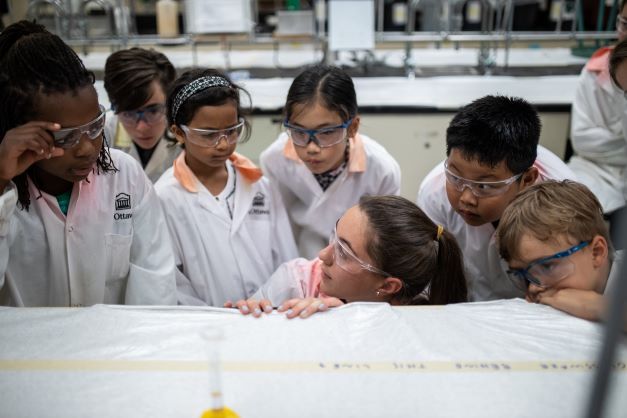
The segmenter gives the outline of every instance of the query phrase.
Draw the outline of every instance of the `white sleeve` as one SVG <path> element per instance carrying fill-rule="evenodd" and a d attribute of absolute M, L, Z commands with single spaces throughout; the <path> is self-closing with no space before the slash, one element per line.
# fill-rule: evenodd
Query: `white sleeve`
<path fill-rule="evenodd" d="M 270 181 L 268 186 L 270 190 L 273 204 L 273 215 L 272 245 L 273 269 L 275 269 L 283 263 L 298 257 L 298 251 L 289 218 L 282 199 L 281 195 Z"/>
<path fill-rule="evenodd" d="M 264 299 L 270 300 L 271 304 L 276 307 L 287 300 L 294 298 L 303 298 L 305 295 L 304 286 L 299 275 L 295 274 L 294 263 L 307 262 L 307 260 L 300 258 L 282 264 L 272 275 L 269 280 L 260 287 L 250 298 L 259 300 Z"/>
<path fill-rule="evenodd" d="M 16 235 L 17 231 L 16 221 L 13 215 L 15 210 L 18 198 L 16 185 L 11 182 L 0 197 L 0 291 L 4 287 L 5 281 L 5 274 L 8 267 L 9 257 L 9 250 L 13 240 Z"/>
<path fill-rule="evenodd" d="M 294 193 L 287 186 L 285 181 L 291 181 L 285 173 L 285 166 L 291 164 L 283 154 L 283 150 L 285 143 L 282 139 L 281 135 L 273 143 L 260 154 L 260 165 L 264 176 L 268 178 L 273 185 L 280 193 L 285 207 L 289 207 L 298 199 Z"/>
<path fill-rule="evenodd" d="M 381 183 L 381 187 L 379 193 L 381 195 L 400 195 L 401 189 L 401 172 L 400 167 L 396 160 L 390 157 L 390 161 L 386 161 L 386 165 L 388 165 L 386 174 L 383 178 Z"/>
<path fill-rule="evenodd" d="M 276 144 L 277 139 L 271 145 L 261 152 L 259 159 L 260 164 L 263 175 L 269 178 L 273 182 L 278 182 L 277 176 L 274 170 L 275 167 L 274 156 L 275 153 L 274 148 L 276 148 Z"/>
<path fill-rule="evenodd" d="M 625 165 L 625 157 L 624 153 L 625 141 L 622 126 L 622 119 L 625 119 L 624 108 L 620 103 L 614 103 L 613 95 L 603 89 L 596 80 L 596 74 L 584 69 L 580 77 L 572 107 L 571 138 L 573 148 L 576 154 L 600 164 Z"/>
<path fill-rule="evenodd" d="M 186 271 L 188 267 L 184 263 L 183 251 L 181 246 L 182 238 L 180 232 L 181 232 L 172 216 L 180 210 L 172 203 L 178 201 L 177 195 L 169 195 L 173 192 L 164 176 L 154 185 L 154 189 L 160 203 L 167 227 L 174 256 L 177 300 L 179 305 L 187 305 L 206 306 L 207 304 L 203 298 L 197 294 L 188 276 Z"/>
<path fill-rule="evenodd" d="M 440 163 L 429 173 L 420 186 L 417 198 L 417 204 L 434 223 L 448 227 L 447 222 L 447 216 L 446 203 L 448 203 L 448 199 L 446 195 L 444 180 L 444 176 L 441 174 L 443 170 L 442 163 Z"/>
<path fill-rule="evenodd" d="M 182 258 L 182 250 L 180 244 L 180 240 L 179 231 L 174 227 L 170 217 L 168 216 L 166 207 L 162 206 L 168 227 L 169 232 L 174 253 L 176 269 L 175 271 L 176 279 L 177 299 L 179 305 L 202 305 L 206 306 L 207 304 L 197 293 L 191 283 L 191 281 L 186 275 L 186 267 L 183 263 Z M 160 199 L 163 206 L 166 201 Z"/>
<path fill-rule="evenodd" d="M 175 262 L 168 230 L 159 200 L 147 177 L 144 176 L 146 191 L 143 199 L 133 216 L 133 241 L 131 247 L 130 269 L 126 293 L 126 304 L 159 305 L 172 305 L 177 303 L 177 299 L 175 275 Z"/>
<path fill-rule="evenodd" d="M 190 279 L 182 272 L 177 268 L 175 273 L 176 275 L 176 279 L 177 299 L 179 305 L 187 305 L 206 306 L 207 304 L 195 291 L 191 284 Z"/>

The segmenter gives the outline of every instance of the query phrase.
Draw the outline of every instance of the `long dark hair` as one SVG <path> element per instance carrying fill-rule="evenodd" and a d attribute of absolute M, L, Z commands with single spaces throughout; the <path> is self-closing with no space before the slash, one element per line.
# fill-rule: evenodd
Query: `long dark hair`
<path fill-rule="evenodd" d="M 627 86 L 621 86 L 618 82 L 616 78 L 616 72 L 620 64 L 624 62 L 627 58 L 627 38 L 617 44 L 612 51 L 609 60 L 609 69 L 611 77 L 614 82 L 621 90 L 625 91 L 627 88 Z"/>
<path fill-rule="evenodd" d="M 338 67 L 325 65 L 315 65 L 306 69 L 294 79 L 289 89 L 284 110 L 285 117 L 288 121 L 291 119 L 295 105 L 315 103 L 318 99 L 328 109 L 337 112 L 345 122 L 346 121 L 356 116 L 358 112 L 356 94 L 353 82 L 351 78 L 345 71 Z"/>
<path fill-rule="evenodd" d="M 77 54 L 57 36 L 47 31 L 44 26 L 28 21 L 21 21 L 7 27 L 0 35 L 0 115 L 0 143 L 10 129 L 26 123 L 36 118 L 36 101 L 41 93 L 45 95 L 56 93 L 74 92 L 82 88 L 93 84 L 95 79 L 94 74 L 86 69 Z M 30 196 L 28 190 L 27 175 L 30 169 L 13 179 L 18 189 L 18 200 L 22 208 L 27 210 L 30 204 Z M 106 173 L 118 171 L 111 160 L 105 138 L 97 162 L 97 171 Z"/>
<path fill-rule="evenodd" d="M 375 196 L 360 198 L 359 207 L 367 217 L 371 236 L 366 248 L 369 255 L 380 269 L 403 281 L 403 287 L 396 299 L 403 304 L 447 304 L 467 301 L 467 288 L 464 272 L 462 253 L 454 237 L 447 230 L 438 235 L 438 226 L 430 220 L 426 214 L 412 202 L 399 196 Z"/>

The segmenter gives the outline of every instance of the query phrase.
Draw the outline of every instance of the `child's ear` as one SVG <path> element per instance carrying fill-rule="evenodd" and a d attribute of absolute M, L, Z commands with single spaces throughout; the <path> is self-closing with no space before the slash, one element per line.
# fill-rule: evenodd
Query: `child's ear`
<path fill-rule="evenodd" d="M 400 292 L 403 286 L 403 282 L 399 278 L 393 277 L 387 277 L 380 288 L 380 291 L 386 295 L 393 296 Z"/>
<path fill-rule="evenodd" d="M 521 179 L 521 183 L 520 190 L 522 190 L 529 186 L 535 184 L 538 178 L 539 174 L 538 169 L 534 166 L 532 166 L 524 172 Z"/>
<path fill-rule="evenodd" d="M 599 268 L 603 266 L 607 260 L 609 256 L 609 249 L 608 244 L 605 238 L 600 235 L 596 235 L 589 244 L 592 250 L 592 259 L 594 268 Z"/>
<path fill-rule="evenodd" d="M 349 138 L 353 138 L 358 132 L 360 123 L 360 117 L 356 115 L 353 119 L 350 126 L 349 126 L 347 130 L 347 134 Z"/>
<path fill-rule="evenodd" d="M 185 137 L 184 133 L 179 127 L 174 124 L 172 125 L 171 125 L 169 129 L 171 133 L 175 136 L 176 139 L 179 144 L 184 144 L 185 142 Z"/>

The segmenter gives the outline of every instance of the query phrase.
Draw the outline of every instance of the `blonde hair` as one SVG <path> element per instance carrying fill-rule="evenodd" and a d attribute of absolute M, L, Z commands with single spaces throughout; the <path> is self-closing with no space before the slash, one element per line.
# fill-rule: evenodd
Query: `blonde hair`
<path fill-rule="evenodd" d="M 526 233 L 541 241 L 557 242 L 560 237 L 566 236 L 573 239 L 577 242 L 588 241 L 598 234 L 607 240 L 610 257 L 614 254 L 609 235 L 608 227 L 603 217 L 602 207 L 593 193 L 585 185 L 569 180 L 560 181 L 548 180 L 529 187 L 520 192 L 508 206 L 501 217 L 496 233 L 496 237 L 500 255 L 504 260 L 509 261 L 519 256 L 517 251 L 522 236 Z"/>

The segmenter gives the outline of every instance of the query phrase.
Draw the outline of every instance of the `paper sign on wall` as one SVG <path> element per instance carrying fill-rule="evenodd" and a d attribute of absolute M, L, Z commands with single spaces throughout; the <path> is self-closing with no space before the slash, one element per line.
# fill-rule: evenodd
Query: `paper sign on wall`
<path fill-rule="evenodd" d="M 251 4 L 250 0 L 185 0 L 185 12 L 186 32 L 191 33 L 241 33 L 250 32 L 253 27 Z"/>
<path fill-rule="evenodd" d="M 329 27 L 328 31 L 329 35 L 329 47 L 331 51 L 348 50 L 372 50 L 375 46 L 375 35 L 374 0 L 330 0 L 329 5 Z"/>

